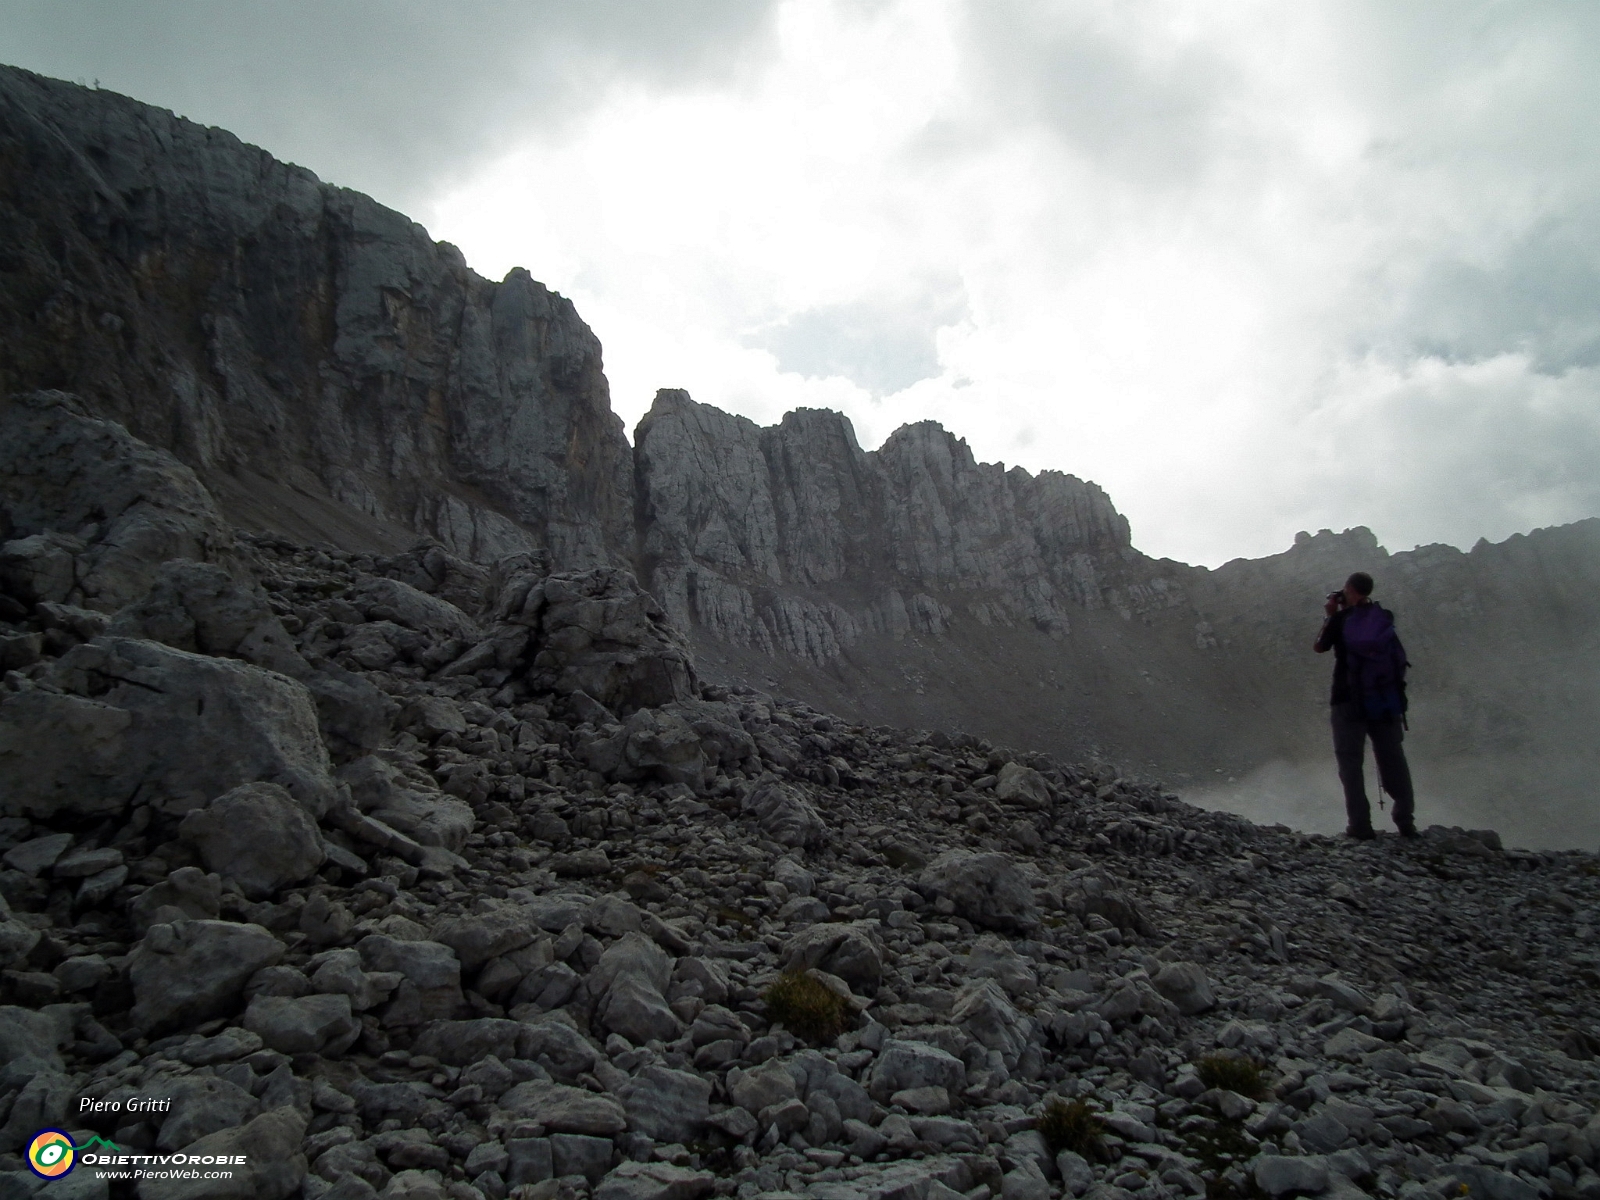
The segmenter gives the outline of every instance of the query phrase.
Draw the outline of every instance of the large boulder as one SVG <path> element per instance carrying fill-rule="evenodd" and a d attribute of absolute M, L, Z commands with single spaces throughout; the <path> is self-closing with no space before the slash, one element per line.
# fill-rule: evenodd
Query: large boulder
<path fill-rule="evenodd" d="M 812 847 L 820 845 L 825 839 L 826 827 L 816 810 L 797 788 L 773 779 L 768 779 L 757 784 L 743 799 L 740 810 L 745 814 L 752 816 L 763 833 L 780 844 L 793 847 Z"/>
<path fill-rule="evenodd" d="M 206 655 L 236 657 L 293 676 L 309 668 L 258 586 L 241 582 L 214 564 L 175 559 L 156 568 L 149 591 L 117 612 L 107 631 L 109 635 L 157 641 L 175 648 Z"/>
<path fill-rule="evenodd" d="M 883 956 L 875 931 L 876 922 L 863 921 L 852 923 L 821 923 L 810 926 L 789 939 L 781 949 L 781 966 L 788 971 L 820 969 L 845 981 L 857 993 L 869 996 L 877 994 L 883 974 Z"/>
<path fill-rule="evenodd" d="M 316 823 L 299 803 L 277 784 L 253 782 L 228 791 L 205 807 L 192 810 L 179 825 L 180 837 L 194 845 L 208 870 L 236 882 L 248 899 L 266 899 L 283 887 L 306 880 L 323 864 L 327 851 Z"/>
<path fill-rule="evenodd" d="M 959 1093 L 965 1086 L 965 1067 L 962 1060 L 935 1046 L 922 1042 L 896 1039 L 885 1044 L 877 1057 L 866 1087 L 873 1099 L 886 1104 L 895 1093 L 927 1087 L 941 1087 L 951 1094 Z"/>
<path fill-rule="evenodd" d="M 130 956 L 129 975 L 136 1001 L 131 1014 L 134 1025 L 152 1033 L 202 1022 L 234 1010 L 246 982 L 259 969 L 276 964 L 285 952 L 285 945 L 260 925 L 211 920 L 188 920 L 153 926 Z"/>
<path fill-rule="evenodd" d="M 958 992 L 949 1022 L 967 1033 L 973 1040 L 987 1049 L 999 1052 L 1008 1069 L 1014 1070 L 1030 1043 L 1034 1031 L 1031 1019 L 1022 1015 L 1011 1002 L 1001 987 L 993 979 L 970 980 Z"/>
<path fill-rule="evenodd" d="M 352 800 L 359 809 L 424 846 L 440 846 L 458 853 L 476 824 L 472 807 L 461 800 L 447 796 L 414 776 L 407 776 L 380 755 L 367 755 L 340 769 L 338 779 L 350 787 Z"/>
<path fill-rule="evenodd" d="M 700 1137 L 710 1114 L 711 1082 L 698 1074 L 651 1065 L 643 1068 L 631 1079 L 620 1086 L 616 1094 L 625 1106 L 630 1130 L 645 1134 L 659 1142 L 687 1143 Z"/>
<path fill-rule="evenodd" d="M 314 667 L 301 655 L 259 586 L 238 580 L 214 564 L 177 560 L 163 564 L 156 572 L 150 590 L 118 612 L 107 631 L 110 635 L 147 639 L 199 654 L 237 658 L 301 681 L 313 695 L 323 735 L 342 750 L 357 752 L 379 746 L 392 728 L 398 705 L 365 679 L 339 665 L 326 662 Z"/>
<path fill-rule="evenodd" d="M 402 976 L 402 984 L 384 1014 L 385 1023 L 397 1025 L 417 1025 L 433 1020 L 452 1017 L 464 1001 L 460 980 L 460 963 L 452 949 L 441 943 L 429 941 L 406 941 L 383 934 L 369 934 L 356 944 L 364 970 L 371 972 L 394 972 Z"/>
<path fill-rule="evenodd" d="M 282 675 L 239 662 L 193 654 L 150 641 L 108 637 L 72 648 L 47 675 L 48 687 L 28 687 L 0 698 L 0 800 L 7 816 L 102 816 L 143 800 L 172 815 L 183 815 L 241 784 L 264 780 L 280 784 L 316 817 L 325 813 L 334 794 L 327 751 L 319 734 L 315 705 L 304 686 Z"/>
<path fill-rule="evenodd" d="M 0 533 L 11 541 L 0 555 L 12 575 L 47 581 L 64 570 L 63 553 L 71 563 L 71 584 L 65 594 L 19 599 L 58 599 L 108 613 L 146 593 L 161 564 L 169 559 L 226 560 L 232 556 L 232 537 L 213 500 L 193 471 L 167 452 L 142 443 L 118 423 L 90 417 L 78 398 L 59 392 L 40 392 L 0 401 Z M 76 540 L 39 545 L 39 552 L 11 550 L 15 542 L 53 532 Z"/>
<path fill-rule="evenodd" d="M 1207 1011 L 1216 1005 L 1215 997 L 1203 968 L 1192 962 L 1174 962 L 1162 966 L 1152 981 L 1155 989 L 1184 1015 L 1194 1015 Z"/>
<path fill-rule="evenodd" d="M 688 722 L 669 708 L 657 709 L 641 708 L 629 716 L 620 729 L 608 737 L 597 738 L 585 747 L 584 752 L 591 768 L 613 780 L 629 782 L 652 778 L 671 783 L 682 783 L 698 791 L 704 785 L 705 761 L 700 736 Z"/>
<path fill-rule="evenodd" d="M 302 997 L 274 996 L 259 994 L 252 999 L 243 1019 L 244 1028 L 258 1035 L 267 1047 L 285 1054 L 322 1054 L 336 1057 L 350 1047 L 362 1030 L 352 1013 L 352 1006 L 348 994 L 316 994 Z"/>
<path fill-rule="evenodd" d="M 1048 809 L 1051 805 L 1051 795 L 1048 782 L 1039 771 L 1011 761 L 1004 765 L 998 773 L 995 789 L 996 799 L 1017 807 L 1040 810 Z"/>
<path fill-rule="evenodd" d="M 605 567 L 540 577 L 531 571 L 509 582 L 501 593 L 497 617 L 502 623 L 523 626 L 534 631 L 525 676 L 530 689 L 568 695 L 581 691 L 618 715 L 694 697 L 697 688 L 691 648 L 654 598 L 626 570 Z"/>
<path fill-rule="evenodd" d="M 442 640 L 451 639 L 468 642 L 482 635 L 478 623 L 459 607 L 441 596 L 431 594 L 398 580 L 382 578 L 363 581 L 351 600 L 372 621 L 388 621 Z"/>
<path fill-rule="evenodd" d="M 714 1189 L 717 1179 L 712 1173 L 658 1162 L 645 1163 L 630 1161 L 622 1164 L 605 1176 L 594 1189 L 595 1200 L 697 1200 Z"/>
<path fill-rule="evenodd" d="M 933 899 L 948 901 L 954 913 L 980 927 L 1007 932 L 1024 932 L 1037 926 L 1040 920 L 1029 886 L 1016 866 L 1008 857 L 1000 853 L 951 850 L 939 856 L 922 871 L 918 881 L 919 888 Z"/>
<path fill-rule="evenodd" d="M 585 984 L 597 998 L 595 1013 L 602 1026 L 638 1044 L 654 1040 L 672 1040 L 681 1032 L 681 1024 L 665 1000 L 664 992 L 672 976 L 672 961 L 660 945 L 642 933 L 629 932 L 604 952 Z"/>

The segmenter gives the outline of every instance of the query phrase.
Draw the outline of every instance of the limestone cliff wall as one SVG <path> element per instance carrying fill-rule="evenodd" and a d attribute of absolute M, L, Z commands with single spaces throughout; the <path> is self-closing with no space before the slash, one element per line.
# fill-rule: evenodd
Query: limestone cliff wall
<path fill-rule="evenodd" d="M 1131 549 L 1127 523 L 1099 487 L 1054 471 L 1038 474 L 977 462 L 967 444 L 931 421 L 904 426 L 874 452 L 862 451 L 847 418 L 834 412 L 800 410 L 767 429 L 695 402 L 685 392 L 663 390 L 635 432 L 635 465 L 642 566 L 652 586 L 683 625 L 701 626 L 723 641 L 824 664 L 867 634 L 941 633 L 958 613 L 985 626 L 1027 626 L 1059 638 L 1069 633 L 1073 608 L 1116 607 L 1130 611 L 1180 603 L 1181 591 L 1169 570 Z"/>
<path fill-rule="evenodd" d="M 150 442 L 168 447 L 252 518 L 268 495 L 270 509 L 357 536 L 403 540 L 422 532 L 471 557 L 486 558 L 535 545 L 549 547 L 556 562 L 576 565 L 612 560 L 630 552 L 629 447 L 609 400 L 599 343 L 571 305 L 518 269 L 497 285 L 472 273 L 455 247 L 432 241 L 419 225 L 359 194 L 335 187 L 232 136 L 122 97 L 0 67 L 0 375 L 0 391 L 65 388 Z"/>

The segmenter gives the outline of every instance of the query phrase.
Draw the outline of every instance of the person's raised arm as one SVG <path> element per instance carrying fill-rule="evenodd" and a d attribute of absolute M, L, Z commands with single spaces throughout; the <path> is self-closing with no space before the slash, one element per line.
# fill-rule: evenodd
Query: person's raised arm
<path fill-rule="evenodd" d="M 1326 615 L 1313 646 L 1314 653 L 1324 653 L 1333 648 L 1333 643 L 1330 635 L 1333 620 L 1339 609 L 1338 594 L 1334 593 L 1328 597 L 1325 603 L 1325 611 Z"/>

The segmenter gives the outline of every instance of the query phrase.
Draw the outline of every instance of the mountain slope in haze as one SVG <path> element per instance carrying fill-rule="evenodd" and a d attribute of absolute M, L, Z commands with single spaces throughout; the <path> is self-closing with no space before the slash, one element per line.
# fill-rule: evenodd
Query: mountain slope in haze
<path fill-rule="evenodd" d="M 477 562 L 534 550 L 556 568 L 608 563 L 632 568 L 694 640 L 706 675 L 745 680 L 874 725 L 960 729 L 1074 759 L 1099 754 L 1188 785 L 1240 779 L 1271 763 L 1311 764 L 1332 780 L 1324 716 L 1329 661 L 1309 653 L 1323 595 L 1356 568 L 1373 572 L 1413 657 L 1412 747 L 1425 819 L 1464 813 L 1535 844 L 1591 844 L 1600 834 L 1592 796 L 1600 758 L 1589 732 L 1600 723 L 1600 522 L 1588 521 L 1462 552 L 1437 545 L 1389 556 L 1364 529 L 1304 536 L 1284 554 L 1208 570 L 1140 554 L 1106 493 L 1068 475 L 977 463 L 965 443 L 933 423 L 910 424 L 867 453 L 841 414 L 800 410 L 768 429 L 665 390 L 629 444 L 610 406 L 599 343 L 569 302 L 518 271 L 493 284 L 407 218 L 216 131 L 123 97 L 0 67 L 0 285 L 0 393 L 60 387 L 192 466 L 235 524 L 359 550 L 393 551 L 425 536 Z"/>

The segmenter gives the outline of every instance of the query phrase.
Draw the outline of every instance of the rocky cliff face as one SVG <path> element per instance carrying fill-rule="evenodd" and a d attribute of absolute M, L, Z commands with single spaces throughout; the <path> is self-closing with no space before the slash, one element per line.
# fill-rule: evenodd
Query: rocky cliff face
<path fill-rule="evenodd" d="M 681 391 L 662 391 L 636 431 L 636 476 L 643 567 L 654 590 L 684 627 L 700 626 L 722 642 L 825 664 L 868 635 L 940 634 L 959 613 L 986 626 L 1028 626 L 1059 638 L 1071 630 L 1071 608 L 1160 604 L 1175 596 L 1155 566 L 1131 550 L 1127 524 L 1098 487 L 1052 471 L 1039 475 L 976 462 L 967 444 L 930 421 L 902 427 L 876 452 L 861 451 L 847 417 L 802 409 L 768 430 L 698 403 Z"/>
<path fill-rule="evenodd" d="M 1599 521 L 1460 552 L 1436 546 L 1389 557 L 1364 530 L 1307 537 L 1283 555 L 1209 571 L 1142 555 L 1104 492 L 1071 476 L 978 463 L 965 443 L 931 422 L 907 426 L 868 453 L 839 413 L 799 410 L 769 429 L 664 390 L 628 445 L 609 403 L 598 343 L 567 302 L 519 271 L 494 285 L 408 219 L 233 139 L 122 97 L 0 69 L 0 394 L 67 387 L 93 417 L 120 425 L 180 463 L 216 499 L 219 521 L 358 551 L 392 553 L 426 536 L 451 553 L 417 558 L 407 582 L 438 595 L 478 596 L 490 563 L 519 552 L 553 568 L 631 568 L 695 645 L 706 678 L 757 683 L 866 723 L 962 730 L 1073 756 L 1104 755 L 1186 784 L 1240 777 L 1267 762 L 1326 762 L 1324 703 L 1329 663 L 1308 653 L 1321 596 L 1357 567 L 1374 571 L 1415 661 L 1413 741 L 1423 792 L 1492 823 L 1506 788 L 1540 780 L 1523 837 L 1587 801 L 1599 763 L 1584 731 L 1600 721 Z M 41 534 L 17 502 L 37 483 L 32 454 L 16 454 L 4 573 L 24 592 L 110 611 L 145 583 L 116 566 L 128 538 L 161 534 L 139 507 L 87 506 L 73 527 Z M 219 525 L 177 550 L 222 560 L 227 533 Z"/>
<path fill-rule="evenodd" d="M 125 98 L 0 67 L 0 328 L 0 392 L 52 386 L 72 391 L 140 437 L 171 449 L 210 483 L 231 515 L 247 524 L 290 524 L 326 540 L 410 541 L 420 531 L 478 560 L 540 545 L 561 564 L 609 561 L 628 548 L 629 449 L 609 402 L 598 342 L 570 304 L 518 270 L 496 285 L 470 272 L 456 248 L 430 240 L 421 226 L 359 194 L 336 188 L 233 137 Z"/>

